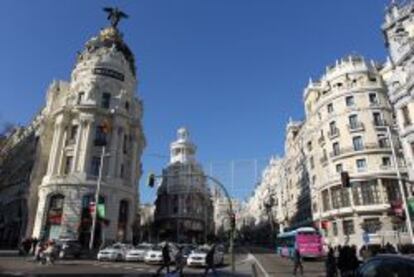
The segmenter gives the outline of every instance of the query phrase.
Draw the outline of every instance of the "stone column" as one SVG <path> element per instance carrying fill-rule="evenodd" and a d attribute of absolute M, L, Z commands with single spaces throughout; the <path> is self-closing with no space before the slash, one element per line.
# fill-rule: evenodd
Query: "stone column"
<path fill-rule="evenodd" d="M 47 200 L 47 192 L 44 190 L 40 190 L 39 193 L 39 199 L 37 207 L 36 217 L 35 218 L 32 236 L 38 238 L 40 238 L 43 227 L 44 219 L 46 212 L 47 206 L 46 208 Z"/>
<path fill-rule="evenodd" d="M 113 124 L 111 138 L 111 145 L 109 150 L 110 152 L 108 168 L 108 177 L 112 178 L 116 178 L 117 174 L 116 167 L 117 154 L 119 150 L 118 147 L 119 135 L 120 137 L 117 121 L 115 118 L 113 121 Z"/>
<path fill-rule="evenodd" d="M 50 159 L 49 163 L 50 169 L 50 175 L 53 175 L 57 174 L 58 170 L 59 160 L 60 154 L 62 150 L 62 139 L 64 131 L 62 119 L 61 118 L 57 120 L 55 124 L 54 139 L 50 155 Z"/>
<path fill-rule="evenodd" d="M 84 173 L 85 173 L 86 176 L 88 172 L 88 168 L 91 152 L 92 152 L 91 148 L 93 147 L 93 143 L 92 142 L 94 138 L 95 133 L 94 124 L 94 119 L 91 117 L 87 119 L 85 119 L 86 125 L 86 130 L 83 135 L 84 140 L 83 142 L 81 151 L 79 159 L 80 167 L 80 171 Z"/>
<path fill-rule="evenodd" d="M 63 163 L 65 159 L 65 144 L 68 132 L 66 126 L 61 126 L 63 133 L 62 139 L 59 145 L 58 154 L 58 158 L 57 162 L 58 166 L 57 171 L 58 175 L 62 175 L 64 171 L 63 167 Z"/>
<path fill-rule="evenodd" d="M 130 167 L 130 184 L 127 184 L 133 188 L 136 183 L 137 177 L 136 179 L 137 173 L 137 159 L 139 158 L 137 154 L 137 146 L 136 137 L 135 133 L 133 137 L 132 148 L 132 152 L 130 155 L 132 159 L 132 161 Z"/>
<path fill-rule="evenodd" d="M 86 125 L 86 123 L 84 119 L 80 118 L 78 127 L 78 131 L 76 139 L 76 145 L 74 153 L 72 169 L 73 172 L 77 172 L 80 171 L 79 164 L 79 155 L 81 148 L 82 140 L 82 136 L 84 128 L 84 125 Z"/>
<path fill-rule="evenodd" d="M 379 197 L 381 202 L 379 203 L 383 204 L 387 203 L 385 196 L 384 189 L 384 187 L 383 182 L 381 178 L 378 178 L 377 180 L 377 184 L 379 193 Z"/>

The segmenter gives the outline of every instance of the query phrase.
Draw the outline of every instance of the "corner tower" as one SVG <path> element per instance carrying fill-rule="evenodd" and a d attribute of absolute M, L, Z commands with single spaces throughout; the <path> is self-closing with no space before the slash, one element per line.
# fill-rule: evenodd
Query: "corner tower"
<path fill-rule="evenodd" d="M 131 51 L 124 41 L 123 36 L 117 26 L 120 18 L 127 16 L 117 9 L 105 8 L 111 21 L 111 25 L 102 29 L 97 36 L 92 37 L 85 45 L 84 49 L 79 53 L 69 82 L 54 82 L 48 92 L 45 111 L 52 122 L 52 138 L 47 171 L 39 188 L 39 200 L 33 233 L 33 236 L 52 239 L 67 237 L 78 239 L 86 246 L 89 242 L 92 221 L 88 206 L 95 201 L 94 196 L 97 186 L 97 178 L 101 164 L 102 142 L 105 142 L 106 154 L 103 160 L 101 191 L 99 202 L 104 209 L 97 226 L 95 244 L 100 243 L 104 238 L 122 241 L 130 241 L 134 238 L 132 233 L 139 196 L 138 191 L 138 181 L 141 175 L 141 157 L 145 142 L 142 125 L 142 102 L 136 95 L 137 81 L 134 57 Z M 101 127 L 104 122 L 108 128 L 104 133 Z"/>

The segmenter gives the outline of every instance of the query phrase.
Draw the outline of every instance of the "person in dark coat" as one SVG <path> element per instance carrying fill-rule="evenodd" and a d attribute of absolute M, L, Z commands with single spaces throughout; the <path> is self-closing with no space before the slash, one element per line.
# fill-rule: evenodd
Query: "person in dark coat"
<path fill-rule="evenodd" d="M 162 249 L 162 254 L 163 262 L 161 266 L 157 271 L 155 275 L 155 276 L 159 276 L 159 275 L 164 268 L 166 268 L 167 272 L 168 275 L 170 271 L 169 268 L 169 266 L 171 262 L 170 255 L 170 251 L 168 242 L 166 242 Z"/>
<path fill-rule="evenodd" d="M 214 258 L 216 245 L 214 243 L 211 248 L 208 252 L 206 256 L 206 268 L 204 274 L 204 276 L 208 276 L 207 275 L 210 269 L 211 269 L 212 273 L 213 271 L 214 276 L 218 276 L 216 271 L 215 266 Z"/>
<path fill-rule="evenodd" d="M 36 237 L 33 237 L 31 243 L 31 254 L 33 254 L 34 256 L 36 248 L 39 241 Z"/>
<path fill-rule="evenodd" d="M 337 276 L 337 272 L 336 261 L 334 254 L 334 251 L 330 246 L 329 249 L 326 261 L 326 276 L 329 277 L 335 277 Z"/>
<path fill-rule="evenodd" d="M 185 265 L 185 261 L 183 255 L 183 248 L 181 247 L 179 247 L 176 255 L 175 256 L 175 271 L 178 272 L 179 276 L 183 276 L 183 269 Z"/>
<path fill-rule="evenodd" d="M 296 276 L 298 268 L 299 268 L 301 276 L 303 276 L 303 274 L 304 268 L 303 270 L 302 258 L 299 249 L 295 248 L 294 252 L 293 257 L 294 266 L 293 275 Z"/>

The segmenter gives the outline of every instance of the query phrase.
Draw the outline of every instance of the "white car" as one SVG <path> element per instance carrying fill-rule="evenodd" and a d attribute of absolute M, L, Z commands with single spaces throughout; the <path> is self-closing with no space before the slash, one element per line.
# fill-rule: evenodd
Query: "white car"
<path fill-rule="evenodd" d="M 125 259 L 127 261 L 144 261 L 146 254 L 152 247 L 150 244 L 141 244 L 136 247 L 128 250 L 126 254 Z"/>
<path fill-rule="evenodd" d="M 163 243 L 153 247 L 149 250 L 147 252 L 144 259 L 144 262 L 148 264 L 161 264 L 163 263 L 162 250 L 164 244 Z M 177 249 L 175 245 L 171 243 L 169 243 L 170 260 L 173 262 L 175 260 L 175 256 L 177 252 Z"/>
<path fill-rule="evenodd" d="M 144 258 L 144 262 L 148 264 L 162 264 L 163 260 L 162 253 L 162 246 L 154 246 L 149 250 L 147 251 L 145 256 Z"/>
<path fill-rule="evenodd" d="M 125 260 L 126 254 L 128 250 L 132 248 L 132 245 L 117 243 L 111 246 L 110 246 L 103 249 L 98 252 L 97 259 L 100 261 L 106 260 L 113 261 L 120 261 Z"/>
<path fill-rule="evenodd" d="M 187 259 L 187 264 L 189 267 L 194 266 L 206 266 L 206 258 L 208 251 L 209 253 L 210 248 L 204 247 L 199 247 L 191 252 L 191 253 Z M 224 259 L 224 253 L 220 250 L 216 248 L 215 252 L 214 253 L 214 261 L 215 265 L 219 265 L 223 263 Z"/>

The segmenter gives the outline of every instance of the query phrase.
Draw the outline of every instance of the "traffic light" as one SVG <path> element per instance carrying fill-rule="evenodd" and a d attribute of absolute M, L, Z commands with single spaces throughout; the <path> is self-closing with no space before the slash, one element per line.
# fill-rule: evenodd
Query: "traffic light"
<path fill-rule="evenodd" d="M 232 229 L 235 229 L 236 223 L 236 218 L 234 213 L 231 213 L 230 216 L 230 224 Z"/>
<path fill-rule="evenodd" d="M 155 174 L 151 173 L 148 176 L 148 178 L 147 183 L 149 187 L 153 188 L 155 184 L 155 176 L 156 178 Z"/>
<path fill-rule="evenodd" d="M 350 179 L 349 175 L 347 171 L 342 171 L 341 174 L 341 182 L 343 187 L 346 188 L 350 188 L 351 186 Z"/>

